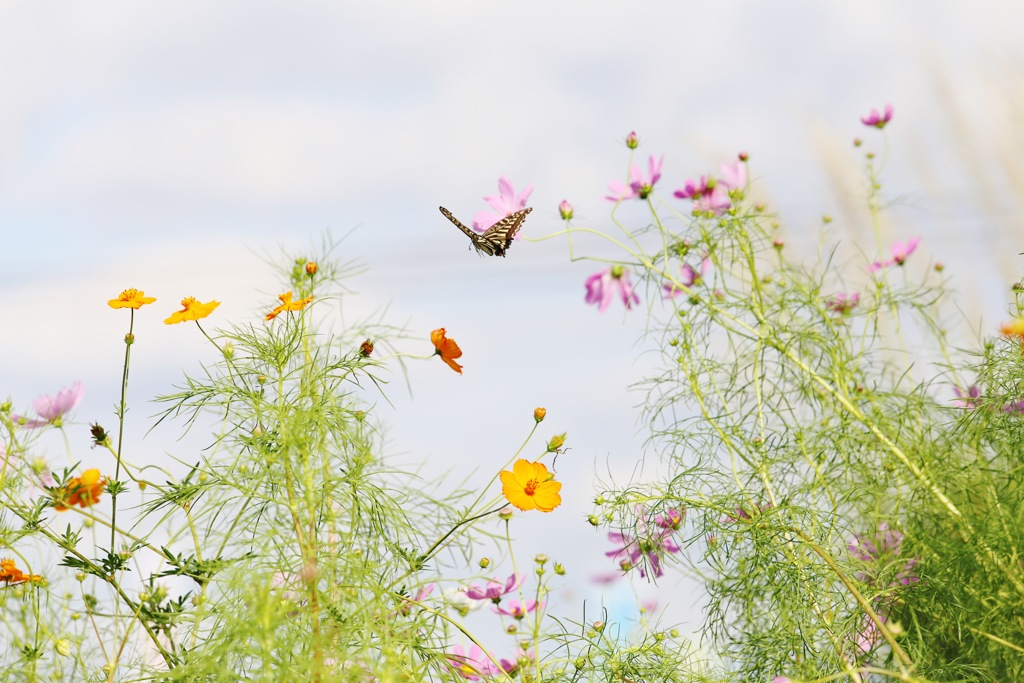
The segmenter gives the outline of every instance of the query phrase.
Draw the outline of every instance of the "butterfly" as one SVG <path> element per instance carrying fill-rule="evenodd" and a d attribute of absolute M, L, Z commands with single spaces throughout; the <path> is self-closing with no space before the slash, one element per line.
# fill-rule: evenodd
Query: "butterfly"
<path fill-rule="evenodd" d="M 520 228 L 527 214 L 532 211 L 532 207 L 528 207 L 507 216 L 501 219 L 483 233 L 479 234 L 464 225 L 443 207 L 439 207 L 440 212 L 457 227 L 470 238 L 472 245 L 478 251 L 488 255 L 504 257 L 515 235 Z"/>

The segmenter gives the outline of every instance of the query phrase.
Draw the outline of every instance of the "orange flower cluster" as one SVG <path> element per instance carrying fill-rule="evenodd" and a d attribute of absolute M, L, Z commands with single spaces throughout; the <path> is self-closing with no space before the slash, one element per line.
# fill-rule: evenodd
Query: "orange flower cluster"
<path fill-rule="evenodd" d="M 279 299 L 282 303 L 266 315 L 266 321 L 271 320 L 284 311 L 299 311 L 312 301 L 314 297 L 312 295 L 308 297 L 295 301 L 291 300 L 294 294 L 290 291 L 279 295 Z"/>
<path fill-rule="evenodd" d="M 88 469 L 79 477 L 73 478 L 62 487 L 52 492 L 54 509 L 58 511 L 64 511 L 75 505 L 84 508 L 91 506 L 99 502 L 99 498 L 107 483 L 107 478 L 102 478 L 98 469 Z"/>
<path fill-rule="evenodd" d="M 21 570 L 17 568 L 13 559 L 0 559 L 0 580 L 6 583 L 7 585 L 28 582 L 37 582 L 42 581 L 42 576 L 31 574 L 24 574 Z"/>
<path fill-rule="evenodd" d="M 1014 318 L 1011 322 L 1002 324 L 1000 328 L 1000 331 L 1003 336 L 1011 338 L 1016 338 L 1024 343 L 1024 318 Z"/>
<path fill-rule="evenodd" d="M 462 351 L 455 341 L 446 337 L 446 332 L 445 328 L 439 328 L 432 331 L 430 336 L 431 340 L 435 347 L 435 355 L 440 355 L 442 360 L 457 373 L 462 374 L 462 366 L 458 364 L 455 360 L 462 356 Z"/>

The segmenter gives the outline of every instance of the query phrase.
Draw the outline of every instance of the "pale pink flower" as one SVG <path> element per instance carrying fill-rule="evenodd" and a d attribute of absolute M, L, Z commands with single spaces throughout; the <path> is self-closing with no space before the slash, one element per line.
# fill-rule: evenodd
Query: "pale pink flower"
<path fill-rule="evenodd" d="M 543 604 L 538 605 L 536 601 L 528 598 L 524 603 L 517 600 L 509 600 L 504 607 L 500 605 L 492 608 L 494 612 L 502 615 L 509 616 L 517 620 L 521 620 L 528 614 L 539 608 L 543 608 Z"/>
<path fill-rule="evenodd" d="M 535 654 L 533 650 L 525 650 L 518 648 L 515 654 L 515 659 L 505 659 L 503 658 L 499 660 L 501 669 L 506 673 L 510 674 L 517 670 L 522 663 L 527 662 L 532 662 L 535 658 Z"/>
<path fill-rule="evenodd" d="M 747 171 L 746 164 L 739 160 L 732 162 L 725 162 L 720 165 L 720 172 L 719 183 L 724 186 L 729 190 L 743 190 L 747 182 Z"/>
<path fill-rule="evenodd" d="M 855 645 L 860 655 L 864 655 L 869 653 L 882 642 L 883 636 L 876 623 L 866 614 L 864 614 L 862 620 L 855 637 Z M 886 623 L 886 616 L 883 614 L 878 614 L 879 618 L 882 623 Z"/>
<path fill-rule="evenodd" d="M 490 600 L 496 604 L 500 601 L 502 596 L 516 589 L 520 585 L 522 578 L 517 574 L 513 574 L 502 584 L 499 580 L 495 579 L 489 580 L 485 587 L 481 587 L 474 583 L 469 586 L 465 592 L 467 597 L 473 600 Z"/>
<path fill-rule="evenodd" d="M 888 266 L 897 265 L 903 266 L 908 256 L 915 251 L 920 241 L 921 237 L 915 237 L 910 239 L 905 243 L 900 241 L 893 243 L 890 248 L 892 258 L 885 261 L 876 261 L 867 267 L 870 272 L 877 272 Z"/>
<path fill-rule="evenodd" d="M 474 644 L 467 650 L 460 645 L 451 646 L 446 655 L 449 669 L 468 680 L 479 680 L 483 677 L 490 676 L 498 673 L 498 669 L 478 645 Z"/>
<path fill-rule="evenodd" d="M 685 183 L 683 188 L 674 192 L 674 196 L 683 199 L 691 199 L 702 195 L 709 192 L 708 179 L 706 176 L 701 176 L 698 182 L 689 178 Z"/>
<path fill-rule="evenodd" d="M 60 426 L 63 416 L 76 407 L 84 394 L 84 389 L 80 382 L 76 381 L 70 388 L 62 388 L 55 397 L 43 395 L 34 400 L 32 406 L 34 411 L 44 419 L 33 419 L 12 415 L 15 422 L 26 428 L 37 428 L 51 425 Z"/>
<path fill-rule="evenodd" d="M 864 125 L 881 129 L 885 127 L 888 122 L 891 121 L 893 114 L 893 106 L 887 103 L 884 108 L 884 113 L 880 113 L 877 109 L 872 109 L 867 116 L 861 117 L 861 121 Z"/>
<path fill-rule="evenodd" d="M 472 227 L 479 232 L 483 232 L 505 217 L 526 208 L 526 204 L 532 191 L 532 185 L 527 185 L 522 192 L 516 195 L 515 188 L 507 177 L 501 176 L 498 182 L 499 194 L 495 196 L 484 197 L 485 201 L 489 203 L 497 212 L 481 211 L 474 216 Z"/>
<path fill-rule="evenodd" d="M 665 516 L 657 516 L 652 520 L 649 514 L 640 511 L 635 529 L 636 536 L 627 533 L 616 531 L 609 532 L 608 538 L 619 547 L 605 553 L 607 557 L 619 560 L 620 567 L 626 572 L 637 566 L 641 577 L 646 578 L 648 570 L 657 578 L 663 576 L 664 572 L 661 566 L 661 558 L 667 554 L 675 554 L 681 551 L 673 536 L 684 516 L 683 512 L 673 509 Z"/>
<path fill-rule="evenodd" d="M 791 679 L 787 677 L 783 676 L 776 676 L 772 681 L 772 683 L 791 683 Z"/>
<path fill-rule="evenodd" d="M 655 158 L 652 154 L 648 161 L 648 172 L 646 177 L 639 166 L 634 164 L 630 166 L 630 180 L 628 184 L 613 180 L 608 186 L 612 194 L 604 196 L 607 201 L 618 202 L 633 198 L 646 199 L 653 190 L 655 184 L 660 180 L 663 157 Z"/>
<path fill-rule="evenodd" d="M 585 282 L 586 293 L 585 304 L 597 304 L 600 312 L 605 312 L 613 299 L 617 290 L 627 310 L 631 309 L 632 305 L 640 303 L 638 295 L 634 292 L 629 271 L 625 270 L 622 266 L 616 265 L 592 275 Z"/>
<path fill-rule="evenodd" d="M 670 282 L 663 284 L 664 294 L 664 298 L 669 299 L 673 298 L 684 292 L 688 289 L 701 282 L 703 278 L 710 270 L 712 263 L 706 255 L 702 260 L 698 271 L 688 264 L 683 264 L 681 268 L 681 276 L 679 280 L 679 286 L 674 283 Z"/>

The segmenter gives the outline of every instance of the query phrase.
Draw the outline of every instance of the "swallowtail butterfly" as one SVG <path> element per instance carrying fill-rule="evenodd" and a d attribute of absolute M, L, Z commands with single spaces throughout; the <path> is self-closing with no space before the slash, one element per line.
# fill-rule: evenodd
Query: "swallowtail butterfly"
<path fill-rule="evenodd" d="M 441 213 L 471 239 L 472 244 L 478 251 L 488 255 L 504 257 L 516 233 L 520 228 L 527 214 L 531 212 L 532 208 L 528 207 L 507 216 L 500 220 L 480 235 L 463 224 L 457 219 L 444 207 L 439 207 Z"/>

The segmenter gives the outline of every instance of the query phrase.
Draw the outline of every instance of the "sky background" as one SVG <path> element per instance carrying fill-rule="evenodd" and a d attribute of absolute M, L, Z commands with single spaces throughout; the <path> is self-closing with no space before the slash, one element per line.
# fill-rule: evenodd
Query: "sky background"
<path fill-rule="evenodd" d="M 829 235 L 853 257 L 878 251 L 863 211 L 862 156 L 850 144 L 857 135 L 885 154 L 886 241 L 922 236 L 920 264 L 943 261 L 959 302 L 964 347 L 1006 316 L 1009 283 L 1020 274 L 1022 164 L 1020 7 L 1013 2 L 772 2 L 438 2 L 352 3 L 318 2 L 0 4 L 0 290 L 5 306 L 0 351 L 0 392 L 20 406 L 80 379 L 87 390 L 70 433 L 75 457 L 90 465 L 99 454 L 82 447 L 88 420 L 113 424 L 127 316 L 105 305 L 123 289 L 136 286 L 160 300 L 137 316 L 128 436 L 134 457 L 160 462 L 189 457 L 163 427 L 144 437 L 157 406 L 147 404 L 211 354 L 195 329 L 161 324 L 184 296 L 223 301 L 210 326 L 258 318 L 282 289 L 267 257 L 310 254 L 327 233 L 344 238 L 337 254 L 365 265 L 344 305 L 347 322 L 378 313 L 410 334 L 400 349 L 427 355 L 429 330 L 444 325 L 465 351 L 461 378 L 437 361 L 408 363 L 408 388 L 397 366 L 377 415 L 388 427 L 390 458 L 438 471 L 478 468 L 483 482 L 514 452 L 531 426 L 534 406 L 549 409 L 536 444 L 566 430 L 572 450 L 557 463 L 565 501 L 552 515 L 516 520 L 522 562 L 541 551 L 567 563 L 573 596 L 567 614 L 579 619 L 581 599 L 613 606 L 633 599 L 626 584 L 605 588 L 580 580 L 609 570 L 604 536 L 587 525 L 595 471 L 622 480 L 643 470 L 642 395 L 628 390 L 655 362 L 642 338 L 647 307 L 627 314 L 615 305 L 604 315 L 583 304 L 583 281 L 602 264 L 569 261 L 565 240 L 515 243 L 507 259 L 481 259 L 436 209 L 442 203 L 468 223 L 503 175 L 533 190 L 523 236 L 535 238 L 560 229 L 558 201 L 572 201 L 580 227 L 610 229 L 606 185 L 626 174 L 625 134 L 635 129 L 642 140 L 637 159 L 665 155 L 659 199 L 672 204 L 671 190 L 747 150 L 755 195 L 779 214 L 788 250 L 814 260 L 822 214 L 834 215 Z M 672 605 L 671 615 L 698 626 L 700 595 L 694 584 L 672 578 L 640 592 Z M 890 101 L 897 113 L 884 138 L 860 125 L 859 117 Z M 60 443 L 39 446 L 57 467 L 66 463 Z M 613 257 L 608 248 L 593 242 L 591 256 Z"/>

